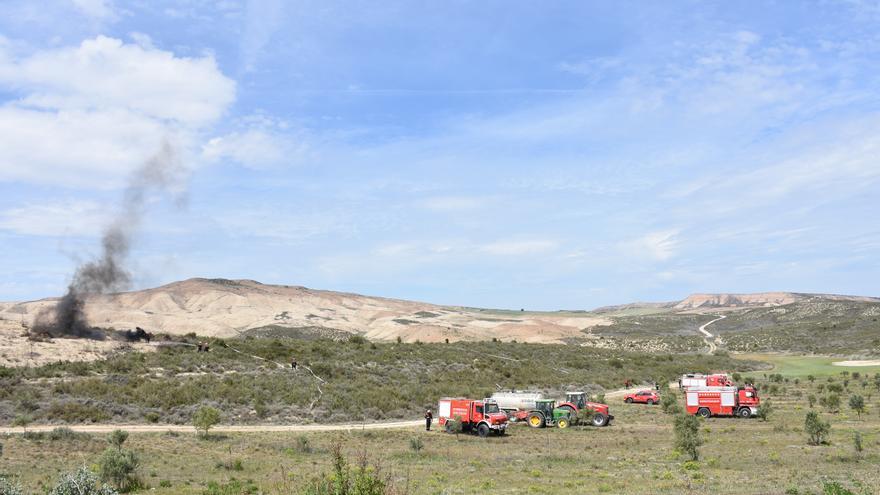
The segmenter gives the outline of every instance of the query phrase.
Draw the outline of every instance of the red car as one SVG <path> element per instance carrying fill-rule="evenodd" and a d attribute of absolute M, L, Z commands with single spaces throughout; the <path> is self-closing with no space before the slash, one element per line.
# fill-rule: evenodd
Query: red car
<path fill-rule="evenodd" d="M 650 405 L 659 404 L 660 400 L 659 394 L 655 391 L 645 390 L 636 392 L 626 395 L 624 399 L 626 403 L 644 403 Z"/>

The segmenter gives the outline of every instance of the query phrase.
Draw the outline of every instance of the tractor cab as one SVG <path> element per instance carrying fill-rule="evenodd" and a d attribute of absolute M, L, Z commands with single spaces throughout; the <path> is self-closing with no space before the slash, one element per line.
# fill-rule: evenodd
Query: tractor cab
<path fill-rule="evenodd" d="M 561 407 L 556 407 L 556 400 L 539 399 L 535 401 L 535 409 L 530 412 L 528 416 L 528 425 L 534 428 L 550 427 L 555 426 L 561 428 L 568 428 L 574 419 L 569 408 Z"/>
<path fill-rule="evenodd" d="M 573 404 L 578 410 L 586 408 L 587 403 L 587 396 L 586 392 L 566 392 L 566 402 Z"/>

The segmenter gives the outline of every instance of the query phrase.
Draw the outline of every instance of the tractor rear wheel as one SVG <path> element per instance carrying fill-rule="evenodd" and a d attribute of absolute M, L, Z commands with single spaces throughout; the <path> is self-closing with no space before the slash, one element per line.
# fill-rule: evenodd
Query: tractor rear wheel
<path fill-rule="evenodd" d="M 591 421 L 593 425 L 599 427 L 605 427 L 608 423 L 608 417 L 601 413 L 595 413 Z"/>
<path fill-rule="evenodd" d="M 488 436 L 490 431 L 490 429 L 488 425 L 484 423 L 483 423 L 478 426 L 477 431 L 479 437 L 484 438 Z"/>
<path fill-rule="evenodd" d="M 570 426 L 570 422 L 568 418 L 559 418 L 557 422 L 557 424 L 558 428 L 563 429 L 567 428 Z"/>
<path fill-rule="evenodd" d="M 712 415 L 711 414 L 710 410 L 707 408 L 701 408 L 697 411 L 697 415 L 704 418 L 708 418 Z"/>
<path fill-rule="evenodd" d="M 535 413 L 530 413 L 527 419 L 529 426 L 533 428 L 541 428 L 545 426 L 545 419 L 542 413 L 538 412 L 533 412 Z"/>
<path fill-rule="evenodd" d="M 738 412 L 739 417 L 744 418 L 750 418 L 751 416 L 751 409 L 747 407 L 742 407 Z"/>
<path fill-rule="evenodd" d="M 630 397 L 629 397 L 625 399 L 625 402 L 629 404 L 633 403 L 633 399 Z"/>

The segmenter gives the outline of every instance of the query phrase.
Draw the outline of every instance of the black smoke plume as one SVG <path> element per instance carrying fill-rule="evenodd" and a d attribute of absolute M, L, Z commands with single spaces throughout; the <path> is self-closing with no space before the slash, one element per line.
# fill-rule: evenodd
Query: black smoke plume
<path fill-rule="evenodd" d="M 125 267 L 125 261 L 130 251 L 132 238 L 139 225 L 145 210 L 146 197 L 149 192 L 166 190 L 180 174 L 181 166 L 176 149 L 167 141 L 162 144 L 160 151 L 148 160 L 134 172 L 124 193 L 118 214 L 104 232 L 102 239 L 102 251 L 100 256 L 79 266 L 76 270 L 65 294 L 54 307 L 43 310 L 37 316 L 33 330 L 36 334 L 54 337 L 81 337 L 103 339 L 106 333 L 89 325 L 83 312 L 86 296 L 120 291 L 129 287 L 131 276 Z"/>

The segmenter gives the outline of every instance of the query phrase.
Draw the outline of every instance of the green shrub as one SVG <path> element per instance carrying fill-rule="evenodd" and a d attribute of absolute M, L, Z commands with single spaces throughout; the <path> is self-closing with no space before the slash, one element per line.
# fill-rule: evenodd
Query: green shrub
<path fill-rule="evenodd" d="M 49 491 L 49 495 L 118 495 L 118 492 L 109 486 L 100 484 L 96 475 L 83 466 L 76 471 L 62 475 L 57 484 Z"/>
<path fill-rule="evenodd" d="M 856 455 L 860 455 L 863 451 L 863 442 L 861 432 L 856 429 L 853 433 L 853 445 Z"/>
<path fill-rule="evenodd" d="M 816 411 L 809 411 L 805 417 L 804 431 L 808 434 L 808 443 L 812 445 L 819 445 L 825 443 L 825 440 L 830 431 L 830 423 L 822 420 L 821 419 Z"/>
<path fill-rule="evenodd" d="M 118 448 L 108 448 L 103 453 L 98 461 L 99 471 L 99 475 L 102 481 L 111 483 L 121 492 L 126 493 L 137 489 L 141 487 L 141 480 L 137 473 L 139 466 L 139 459 L 136 453 Z"/>
<path fill-rule="evenodd" d="M 852 395 L 849 399 L 849 404 L 850 408 L 856 411 L 860 420 L 861 415 L 865 409 L 865 403 L 864 398 L 860 395 Z"/>
<path fill-rule="evenodd" d="M 158 413 L 151 411 L 144 414 L 144 418 L 147 422 L 152 423 L 158 423 L 160 416 Z"/>
<path fill-rule="evenodd" d="M 685 414 L 680 414 L 675 417 L 674 424 L 675 448 L 681 452 L 689 456 L 690 460 L 695 461 L 699 460 L 699 453 L 698 449 L 704 442 L 699 432 L 700 422 L 696 416 Z"/>
<path fill-rule="evenodd" d="M 664 412 L 668 414 L 679 414 L 682 410 L 678 402 L 676 394 L 671 391 L 668 391 L 662 395 L 661 400 L 661 407 Z"/>
<path fill-rule="evenodd" d="M 762 401 L 757 410 L 756 415 L 764 421 L 768 420 L 773 411 L 773 407 L 772 403 L 770 399 L 766 399 Z"/>
<path fill-rule="evenodd" d="M 409 443 L 410 449 L 417 454 L 420 453 L 424 446 L 423 442 L 421 438 L 417 436 L 410 438 Z"/>
<path fill-rule="evenodd" d="M 52 441 L 59 441 L 63 440 L 67 441 L 80 440 L 86 440 L 90 438 L 88 434 L 75 431 L 68 427 L 57 427 L 48 433 L 48 439 Z"/>
<path fill-rule="evenodd" d="M 202 430 L 205 435 L 207 435 L 210 429 L 220 422 L 220 411 L 210 406 L 203 406 L 197 410 L 193 417 L 193 424 L 196 430 Z"/>
<path fill-rule="evenodd" d="M 349 466 L 341 453 L 341 447 L 337 444 L 332 450 L 333 462 L 333 469 L 331 474 L 325 473 L 308 484 L 303 491 L 303 495 L 385 495 L 389 492 L 387 482 L 381 478 L 378 466 L 369 466 L 365 456 L 360 459 L 358 466 L 353 469 Z"/>
<path fill-rule="evenodd" d="M 214 481 L 209 482 L 207 488 L 201 493 L 204 495 L 250 495 L 259 493 L 259 488 L 252 482 L 243 482 L 234 478 L 232 478 L 226 483 L 221 484 Z"/>
<path fill-rule="evenodd" d="M 129 432 L 119 429 L 112 431 L 108 436 L 108 442 L 113 446 L 120 450 L 122 446 L 128 438 L 129 434 L 127 433 Z"/>

